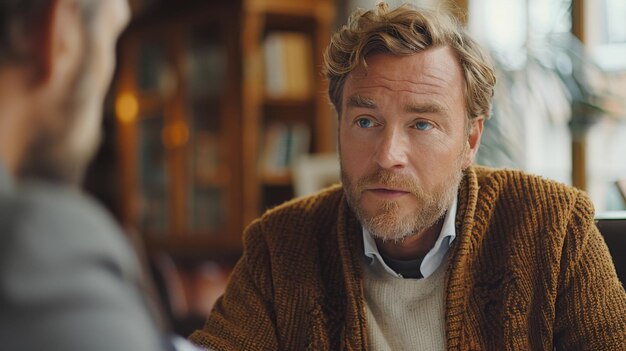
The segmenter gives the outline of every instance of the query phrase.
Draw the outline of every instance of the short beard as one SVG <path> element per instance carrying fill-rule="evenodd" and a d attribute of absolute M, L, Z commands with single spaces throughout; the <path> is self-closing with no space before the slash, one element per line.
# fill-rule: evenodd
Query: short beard
<path fill-rule="evenodd" d="M 418 235 L 434 225 L 443 217 L 453 201 L 463 175 L 461 163 L 467 148 L 464 148 L 456 163 L 455 168 L 443 182 L 432 193 L 428 193 L 416 182 L 402 175 L 380 168 L 374 172 L 363 177 L 354 185 L 342 169 L 342 181 L 349 206 L 355 213 L 362 226 L 374 237 L 383 241 L 400 242 L 409 237 Z M 384 201 L 375 214 L 368 214 L 363 207 L 361 200 L 362 194 L 369 184 L 374 183 L 402 189 L 409 192 L 417 199 L 418 203 L 416 210 L 403 218 L 399 215 L 400 205 L 396 200 Z"/>

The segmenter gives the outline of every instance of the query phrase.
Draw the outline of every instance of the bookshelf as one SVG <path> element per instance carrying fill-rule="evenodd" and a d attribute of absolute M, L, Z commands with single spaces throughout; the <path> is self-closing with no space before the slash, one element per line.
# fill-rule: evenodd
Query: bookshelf
<path fill-rule="evenodd" d="M 136 0 L 131 3 L 135 13 L 130 25 L 120 41 L 118 69 L 114 91 L 120 196 L 119 215 L 124 226 L 141 234 L 150 253 L 165 252 L 180 260 L 215 260 L 234 263 L 241 253 L 241 235 L 245 227 L 265 209 L 292 197 L 294 192 L 290 166 L 300 155 L 315 152 L 331 152 L 335 150 L 335 121 L 325 94 L 326 86 L 321 74 L 322 53 L 329 40 L 335 14 L 334 0 L 298 0 L 178 1 Z"/>
<path fill-rule="evenodd" d="M 322 54 L 329 41 L 335 16 L 335 3 L 331 0 L 290 1 L 274 0 L 247 0 L 243 12 L 242 45 L 244 61 L 243 79 L 246 83 L 242 88 L 243 100 L 247 102 L 243 107 L 243 123 L 249 127 L 244 133 L 243 161 L 244 165 L 244 204 L 243 219 L 246 223 L 257 217 L 260 212 L 293 197 L 293 180 L 289 168 L 301 153 L 333 152 L 335 148 L 335 133 L 336 127 L 332 111 L 326 97 L 326 86 L 321 74 Z M 267 167 L 267 158 L 283 158 L 282 167 Z M 277 148 L 275 135 L 279 135 L 278 140 L 287 139 L 283 146 Z"/>
<path fill-rule="evenodd" d="M 134 0 L 130 3 L 135 14 L 118 47 L 118 65 L 109 108 L 115 111 L 116 181 L 119 186 L 119 203 L 117 216 L 128 230 L 139 234 L 145 244 L 156 282 L 161 282 L 163 300 L 177 332 L 184 336 L 201 326 L 214 300 L 224 289 L 230 270 L 241 254 L 242 246 L 241 238 L 244 228 L 265 209 L 292 197 L 294 193 L 290 164 L 302 153 L 334 151 L 335 126 L 321 73 L 322 53 L 329 40 L 334 18 L 334 0 L 182 0 L 176 1 Z"/>

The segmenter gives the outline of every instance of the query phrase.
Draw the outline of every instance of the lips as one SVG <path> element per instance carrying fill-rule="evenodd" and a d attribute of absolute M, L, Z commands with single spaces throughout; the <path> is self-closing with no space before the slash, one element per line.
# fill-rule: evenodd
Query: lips
<path fill-rule="evenodd" d="M 364 190 L 373 191 L 394 192 L 401 192 L 406 193 L 410 192 L 410 191 L 403 189 L 399 187 L 395 187 L 383 185 L 370 185 Z"/>
<path fill-rule="evenodd" d="M 407 175 L 405 175 L 381 169 L 376 172 L 364 176 L 358 180 L 355 190 L 358 193 L 382 196 L 388 199 L 391 197 L 396 197 L 413 194 L 417 196 L 420 192 L 416 181 Z"/>
<path fill-rule="evenodd" d="M 391 198 L 395 198 L 410 194 L 411 193 L 407 191 L 402 189 L 385 187 L 370 187 L 365 190 L 365 192 L 370 193 L 379 197 L 387 198 L 387 199 Z"/>
<path fill-rule="evenodd" d="M 403 190 L 399 189 L 385 188 L 372 188 L 366 190 L 373 191 L 381 192 L 398 193 L 408 193 L 408 191 Z"/>

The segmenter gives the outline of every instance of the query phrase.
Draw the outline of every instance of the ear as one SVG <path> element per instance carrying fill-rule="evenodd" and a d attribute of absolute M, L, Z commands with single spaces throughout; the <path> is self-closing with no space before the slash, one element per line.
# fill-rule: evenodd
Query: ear
<path fill-rule="evenodd" d="M 41 32 L 40 43 L 37 54 L 38 62 L 38 72 L 37 79 L 39 83 L 50 84 L 57 87 L 67 85 L 67 80 L 74 75 L 73 71 L 77 68 L 82 56 L 83 45 L 82 36 L 83 34 L 82 21 L 79 5 L 73 0 L 52 0 L 46 19 Z"/>
<path fill-rule="evenodd" d="M 484 117 L 479 117 L 473 119 L 470 126 L 471 130 L 468 136 L 467 142 L 467 148 L 466 157 L 463 165 L 463 169 L 467 168 L 473 163 L 474 159 L 479 147 L 483 130 L 484 124 Z"/>

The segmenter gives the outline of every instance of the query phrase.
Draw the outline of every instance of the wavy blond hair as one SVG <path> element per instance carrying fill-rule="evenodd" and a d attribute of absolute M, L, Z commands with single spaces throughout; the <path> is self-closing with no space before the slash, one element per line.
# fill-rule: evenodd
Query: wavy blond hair
<path fill-rule="evenodd" d="M 340 117 L 343 88 L 348 75 L 359 66 L 367 69 L 366 59 L 370 54 L 383 53 L 394 55 L 410 55 L 424 51 L 432 47 L 449 46 L 456 55 L 464 76 L 464 95 L 467 112 L 468 122 L 473 118 L 490 116 L 491 100 L 496 80 L 489 57 L 452 16 L 444 12 L 419 9 L 406 3 L 392 10 L 382 1 L 374 9 L 367 11 L 360 9 L 355 11 L 350 17 L 347 24 L 332 36 L 331 41 L 324 54 L 324 64 L 323 71 L 329 83 L 328 93 L 331 101 Z"/>

